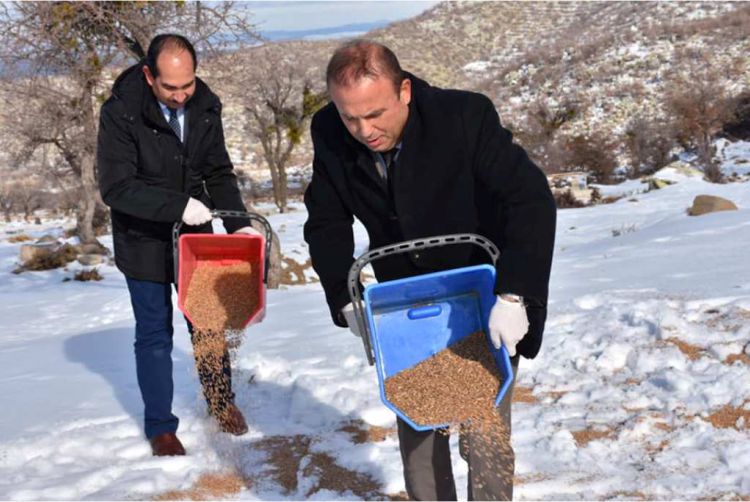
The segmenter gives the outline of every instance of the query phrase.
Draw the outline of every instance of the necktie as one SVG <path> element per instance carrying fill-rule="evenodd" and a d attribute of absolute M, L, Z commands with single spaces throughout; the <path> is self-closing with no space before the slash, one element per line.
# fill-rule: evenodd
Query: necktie
<path fill-rule="evenodd" d="M 182 141 L 181 129 L 179 121 L 177 115 L 177 110 L 169 108 L 169 119 L 168 123 L 177 136 L 180 141 Z"/>
<path fill-rule="evenodd" d="M 398 148 L 393 148 L 385 152 L 382 152 L 381 155 L 383 159 L 384 164 L 385 172 L 380 174 L 385 178 L 390 178 L 392 168 L 395 164 L 395 159 L 397 154 L 399 150 Z"/>

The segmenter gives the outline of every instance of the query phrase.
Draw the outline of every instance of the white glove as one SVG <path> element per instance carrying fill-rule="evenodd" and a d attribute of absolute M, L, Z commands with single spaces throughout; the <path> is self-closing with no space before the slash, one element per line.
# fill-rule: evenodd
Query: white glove
<path fill-rule="evenodd" d="M 251 226 L 246 226 L 239 229 L 234 232 L 236 234 L 243 234 L 257 236 L 263 236 L 263 234 Z"/>
<path fill-rule="evenodd" d="M 186 224 L 193 226 L 203 224 L 212 220 L 212 214 L 208 207 L 198 200 L 190 197 L 182 215 L 182 221 Z"/>
<path fill-rule="evenodd" d="M 355 315 L 354 310 L 353 304 L 349 302 L 341 311 L 346 321 L 350 331 L 357 337 L 361 337 Z"/>
<path fill-rule="evenodd" d="M 505 346 L 511 358 L 516 355 L 516 345 L 521 341 L 528 331 L 529 324 L 524 304 L 520 301 L 510 301 L 498 296 L 495 304 L 491 310 L 489 320 L 490 338 L 495 348 L 499 349 L 502 341 Z"/>

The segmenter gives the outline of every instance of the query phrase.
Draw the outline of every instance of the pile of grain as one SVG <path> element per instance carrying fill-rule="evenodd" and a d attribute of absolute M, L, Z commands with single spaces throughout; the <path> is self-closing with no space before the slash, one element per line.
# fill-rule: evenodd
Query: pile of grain
<path fill-rule="evenodd" d="M 226 330 L 241 330 L 250 313 L 256 308 L 259 301 L 257 287 L 257 272 L 248 262 L 222 266 L 207 264 L 200 264 L 196 267 L 189 285 L 185 300 L 185 309 L 189 312 L 194 325 L 197 329 L 215 332 L 222 332 Z"/>
<path fill-rule="evenodd" d="M 497 413 L 493 404 L 502 380 L 492 354 L 488 348 L 485 336 L 482 332 L 476 332 L 409 369 L 400 372 L 385 381 L 386 394 L 391 402 L 406 413 L 418 425 L 446 424 L 459 425 L 471 419 L 487 418 L 488 411 L 494 417 Z"/>
<path fill-rule="evenodd" d="M 513 473 L 512 452 L 509 429 L 494 404 L 502 380 L 483 332 L 476 332 L 418 364 L 385 380 L 386 394 L 389 400 L 419 425 L 447 424 L 449 428 L 438 431 L 450 434 L 451 430 L 460 430 L 461 456 L 468 460 L 473 467 L 471 474 L 472 489 L 478 498 L 503 500 L 510 499 L 511 495 L 500 491 L 505 485 L 504 480 L 512 479 Z"/>

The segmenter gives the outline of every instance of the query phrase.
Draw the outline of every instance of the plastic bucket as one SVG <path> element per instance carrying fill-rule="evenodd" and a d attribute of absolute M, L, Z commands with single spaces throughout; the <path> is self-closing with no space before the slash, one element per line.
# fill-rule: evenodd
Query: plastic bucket
<path fill-rule="evenodd" d="M 378 377 L 381 401 L 417 431 L 446 427 L 450 424 L 416 424 L 405 411 L 389 401 L 385 391 L 385 380 L 401 371 L 411 368 L 478 331 L 488 333 L 488 323 L 490 311 L 495 302 L 495 268 L 490 265 L 477 265 L 368 285 L 364 290 L 362 328 L 366 351 L 371 349 Z M 471 235 L 472 242 L 493 249 L 488 251 L 495 258 L 500 254 L 485 238 L 471 234 L 433 238 L 429 246 L 422 240 L 416 240 L 372 251 L 357 260 L 351 269 L 358 274 L 361 269 L 373 256 L 380 257 L 417 248 L 436 247 L 441 245 L 465 243 L 463 235 Z M 492 353 L 502 379 L 495 397 L 495 406 L 499 405 L 513 381 L 513 373 L 508 353 L 504 346 L 496 350 L 486 336 L 488 350 Z M 356 284 L 351 290 L 353 301 L 358 301 Z"/>
<path fill-rule="evenodd" d="M 259 269 L 259 273 L 255 273 L 245 286 L 250 290 L 255 290 L 251 295 L 259 300 L 252 310 L 245 313 L 242 328 L 252 323 L 262 320 L 265 313 L 265 287 L 263 281 L 263 270 L 265 259 L 263 236 L 245 235 L 185 234 L 179 238 L 179 253 L 178 304 L 180 309 L 193 325 L 194 320 L 190 312 L 186 307 L 186 298 L 195 271 L 198 266 L 211 266 L 220 267 L 242 263 L 248 263 L 254 271 Z"/>

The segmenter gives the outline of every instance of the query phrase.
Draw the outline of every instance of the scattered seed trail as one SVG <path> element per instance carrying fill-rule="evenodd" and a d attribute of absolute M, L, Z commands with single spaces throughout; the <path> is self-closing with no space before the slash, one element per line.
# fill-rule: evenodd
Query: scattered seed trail
<path fill-rule="evenodd" d="M 225 416 L 227 405 L 233 401 L 230 376 L 228 348 L 239 346 L 244 335 L 244 326 L 250 314 L 256 309 L 259 299 L 259 292 L 256 287 L 258 270 L 246 262 L 228 265 L 198 264 L 189 285 L 185 300 L 185 307 L 191 318 L 194 326 L 193 347 L 197 370 L 210 413 L 221 421 L 226 420 Z"/>

